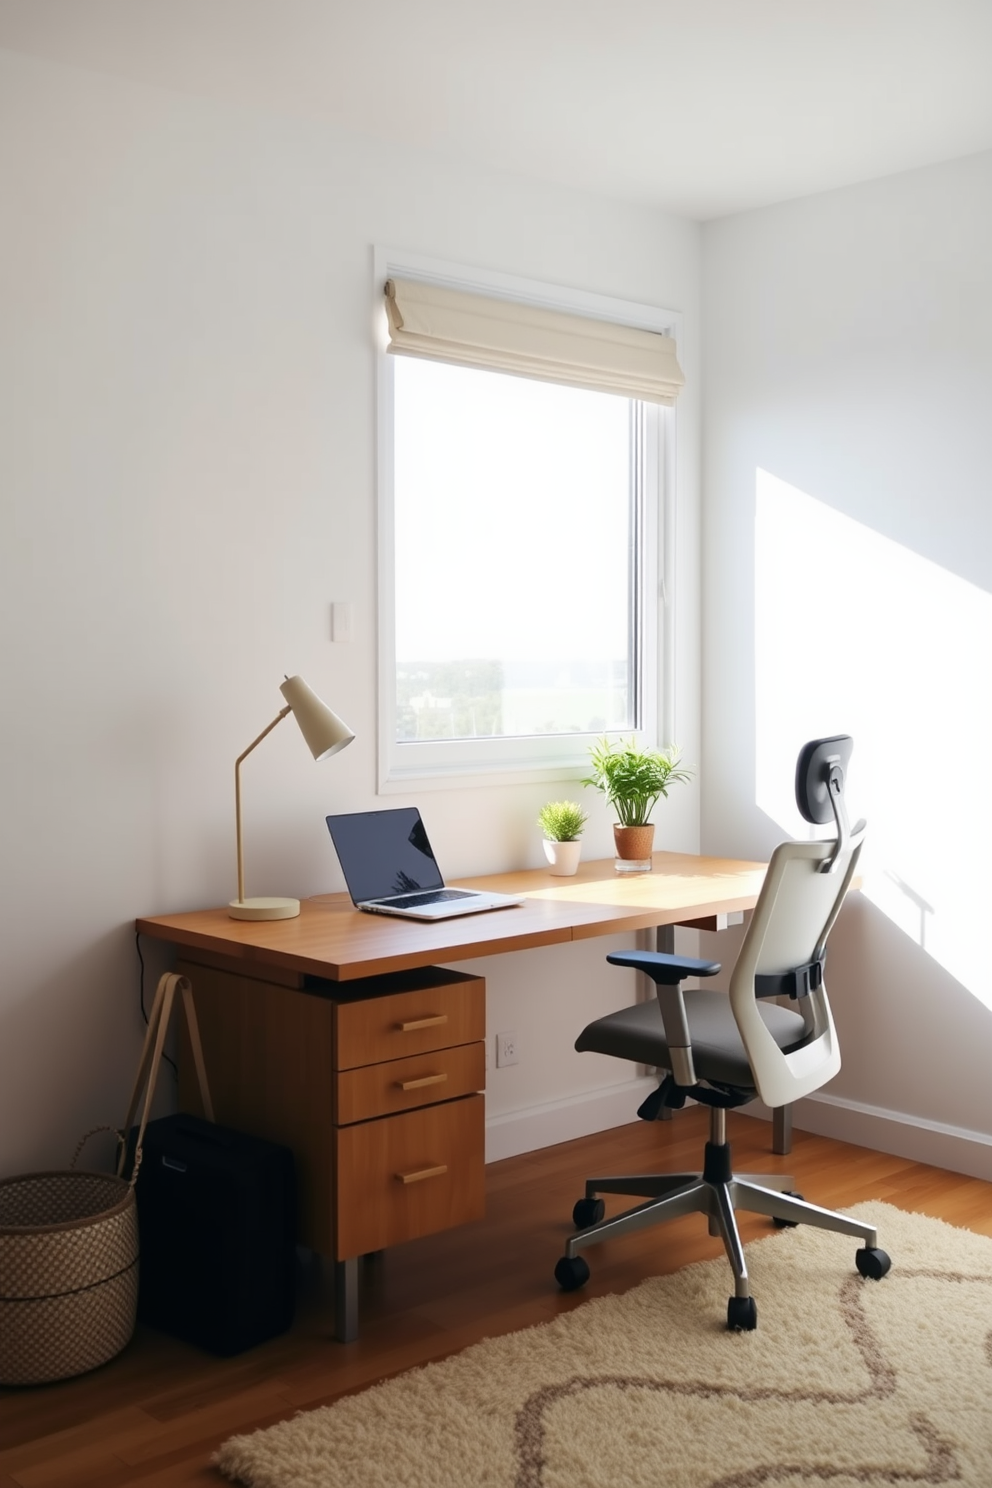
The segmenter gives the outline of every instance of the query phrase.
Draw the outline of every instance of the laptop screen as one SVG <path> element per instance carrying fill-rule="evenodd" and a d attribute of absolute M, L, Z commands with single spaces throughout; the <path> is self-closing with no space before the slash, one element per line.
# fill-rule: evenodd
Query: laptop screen
<path fill-rule="evenodd" d="M 443 881 L 417 808 L 397 808 L 384 810 L 328 816 L 326 820 L 352 900 L 356 903 L 412 892 L 443 888 Z"/>

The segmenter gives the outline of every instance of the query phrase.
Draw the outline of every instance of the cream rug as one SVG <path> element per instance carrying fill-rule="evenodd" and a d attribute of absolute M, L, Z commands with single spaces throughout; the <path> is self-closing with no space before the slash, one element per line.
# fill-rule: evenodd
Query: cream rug
<path fill-rule="evenodd" d="M 876 1202 L 851 1211 L 874 1222 L 894 1267 L 882 1282 L 863 1282 L 853 1269 L 856 1241 L 803 1227 L 774 1233 L 746 1247 L 760 1322 L 754 1333 L 730 1334 L 722 1327 L 731 1283 L 725 1260 L 707 1261 L 644 1283 L 625 1295 L 595 1299 L 547 1324 L 499 1338 L 263 1431 L 229 1439 L 215 1459 L 225 1474 L 255 1488 L 745 1488 L 957 1483 L 992 1488 L 992 1240 Z"/>

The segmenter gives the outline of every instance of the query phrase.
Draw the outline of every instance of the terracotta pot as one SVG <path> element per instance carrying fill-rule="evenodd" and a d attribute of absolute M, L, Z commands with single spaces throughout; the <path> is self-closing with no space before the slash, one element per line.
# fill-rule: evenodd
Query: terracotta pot
<path fill-rule="evenodd" d="M 613 828 L 616 854 L 615 865 L 617 872 L 651 872 L 654 834 L 655 828 L 653 822 L 638 826 L 623 826 L 615 823 Z"/>

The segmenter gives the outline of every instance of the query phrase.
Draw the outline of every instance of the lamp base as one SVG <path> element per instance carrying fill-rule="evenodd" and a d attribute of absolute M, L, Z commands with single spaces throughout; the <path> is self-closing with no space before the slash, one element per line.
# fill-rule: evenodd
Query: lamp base
<path fill-rule="evenodd" d="M 300 916 L 300 901 L 296 899 L 272 897 L 258 897 L 241 900 L 230 901 L 228 912 L 230 917 L 241 920 L 254 921 L 274 920 L 294 918 Z"/>

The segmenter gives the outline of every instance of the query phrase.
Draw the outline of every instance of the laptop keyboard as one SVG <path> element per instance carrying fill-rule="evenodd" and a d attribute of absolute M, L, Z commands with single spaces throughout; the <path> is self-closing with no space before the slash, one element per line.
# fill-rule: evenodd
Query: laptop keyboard
<path fill-rule="evenodd" d="M 405 907 L 414 907 L 472 897 L 475 897 L 471 892 L 452 889 L 437 890 L 392 897 L 386 901 L 378 901 Z"/>

